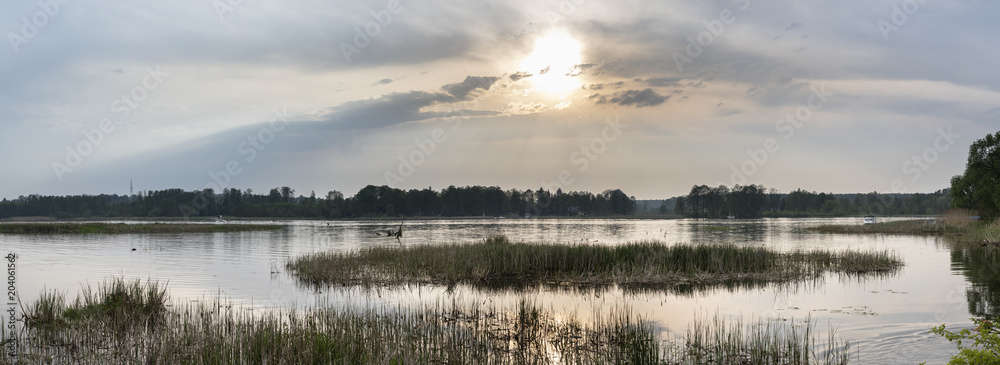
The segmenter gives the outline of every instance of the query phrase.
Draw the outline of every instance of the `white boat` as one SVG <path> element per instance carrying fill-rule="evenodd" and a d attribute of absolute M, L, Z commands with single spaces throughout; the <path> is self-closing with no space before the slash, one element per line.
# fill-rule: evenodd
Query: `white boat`
<path fill-rule="evenodd" d="M 734 219 L 737 218 L 733 215 L 729 215 L 728 214 L 727 219 Z"/>
<path fill-rule="evenodd" d="M 876 223 L 876 219 L 875 216 L 865 216 L 863 219 L 863 224 L 872 224 Z"/>

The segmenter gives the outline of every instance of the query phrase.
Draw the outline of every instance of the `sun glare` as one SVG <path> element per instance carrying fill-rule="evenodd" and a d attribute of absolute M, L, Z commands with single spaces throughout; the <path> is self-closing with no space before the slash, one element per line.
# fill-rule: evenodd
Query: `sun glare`
<path fill-rule="evenodd" d="M 579 71 L 574 68 L 581 63 L 581 45 L 567 33 L 563 31 L 554 31 L 538 38 L 535 42 L 532 53 L 522 62 L 521 69 L 534 75 L 526 80 L 533 86 L 532 90 L 545 92 L 558 96 L 564 96 L 570 92 L 580 88 L 581 84 L 574 74 Z"/>

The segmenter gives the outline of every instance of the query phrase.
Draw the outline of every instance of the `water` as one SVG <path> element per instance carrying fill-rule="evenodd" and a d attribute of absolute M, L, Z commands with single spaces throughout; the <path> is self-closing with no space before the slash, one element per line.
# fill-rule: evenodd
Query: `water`
<path fill-rule="evenodd" d="M 734 318 L 813 319 L 824 339 L 828 326 L 836 327 L 838 336 L 850 342 L 858 363 L 944 363 L 956 350 L 943 338 L 926 333 L 929 328 L 943 323 L 961 328 L 971 328 L 969 316 L 997 313 L 994 303 L 1000 303 L 1000 281 L 992 261 L 973 251 L 955 249 L 941 237 L 833 235 L 808 232 L 802 228 L 821 224 L 858 223 L 856 218 L 843 219 L 688 220 L 510 219 L 483 219 L 408 221 L 404 224 L 404 245 L 475 241 L 499 233 L 515 240 L 568 243 L 582 242 L 613 245 L 636 240 L 658 240 L 668 244 L 689 243 L 760 245 L 784 251 L 799 249 L 873 249 L 894 251 L 903 257 L 907 266 L 898 274 L 884 278 L 852 279 L 829 275 L 822 280 L 789 287 L 702 290 L 691 293 L 533 288 L 522 292 L 484 292 L 468 287 L 449 288 L 434 286 L 372 290 L 319 290 L 299 285 L 283 266 L 287 259 L 314 252 L 349 250 L 372 245 L 399 246 L 395 239 L 376 236 L 375 230 L 397 229 L 398 221 L 291 221 L 288 229 L 278 231 L 202 234 L 91 235 L 2 235 L 3 250 L 17 254 L 17 287 L 22 298 L 32 301 L 43 288 L 60 290 L 73 298 L 84 284 L 94 285 L 107 278 L 124 276 L 166 281 L 174 302 L 214 301 L 218 298 L 256 311 L 322 305 L 367 305 L 410 306 L 420 303 L 446 302 L 454 298 L 506 305 L 525 297 L 561 312 L 574 312 L 581 318 L 589 318 L 592 313 L 624 305 L 662 327 L 665 338 L 681 337 L 695 317 L 707 318 L 718 315 Z M 728 230 L 705 229 L 724 225 Z"/>

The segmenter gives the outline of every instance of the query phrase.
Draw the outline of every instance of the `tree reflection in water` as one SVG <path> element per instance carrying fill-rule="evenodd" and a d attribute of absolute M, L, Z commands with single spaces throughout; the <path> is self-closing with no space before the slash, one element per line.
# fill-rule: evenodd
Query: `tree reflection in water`
<path fill-rule="evenodd" d="M 969 314 L 979 318 L 995 318 L 1000 316 L 1000 247 L 992 246 L 984 246 L 978 243 L 963 243 L 951 244 L 951 266 L 953 271 L 962 273 L 966 277 L 970 284 L 966 292 Z"/>

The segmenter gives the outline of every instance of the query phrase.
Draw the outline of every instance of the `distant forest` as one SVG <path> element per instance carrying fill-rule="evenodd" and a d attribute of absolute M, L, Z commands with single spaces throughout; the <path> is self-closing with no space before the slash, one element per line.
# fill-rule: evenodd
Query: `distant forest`
<path fill-rule="evenodd" d="M 673 214 L 687 217 L 704 218 L 723 218 L 730 216 L 742 218 L 817 216 L 888 215 L 933 215 L 942 213 L 951 208 L 952 198 L 949 189 L 943 189 L 930 194 L 881 194 L 874 192 L 863 194 L 840 194 L 811 192 L 799 189 L 786 194 L 779 193 L 776 189 L 768 189 L 761 185 L 739 185 L 729 188 L 725 186 L 711 187 L 704 185 L 695 185 L 687 196 L 673 199 Z M 665 211 L 670 207 L 664 202 L 660 211 Z"/>
<path fill-rule="evenodd" d="M 314 192 L 307 196 L 296 196 L 294 190 L 288 187 L 273 188 L 266 194 L 255 194 L 251 189 L 243 190 L 228 187 L 218 194 L 210 188 L 200 191 L 187 191 L 176 189 L 142 192 L 135 195 L 22 196 L 15 200 L 0 200 L 0 218 L 42 216 L 57 218 L 122 217 L 208 217 L 219 216 L 305 218 L 345 218 L 418 216 L 422 217 L 497 216 L 620 216 L 633 214 L 636 206 L 635 199 L 616 189 L 601 193 L 549 191 L 540 188 L 536 191 L 512 189 L 505 191 L 498 187 L 449 187 L 439 191 L 430 188 L 405 190 L 384 186 L 368 185 L 350 198 L 337 191 L 330 191 L 323 197 L 317 197 Z"/>
<path fill-rule="evenodd" d="M 678 216 L 698 218 L 724 218 L 731 215 L 737 218 L 874 215 L 929 215 L 942 213 L 952 205 L 948 188 L 929 194 L 839 194 L 810 192 L 799 189 L 786 194 L 760 185 L 725 187 L 694 186 L 688 195 L 664 200 L 638 200 L 617 189 L 600 193 L 510 189 L 505 191 L 495 186 L 450 187 L 441 190 L 425 189 L 404 190 L 390 187 L 368 185 L 349 198 L 336 190 L 318 198 L 314 192 L 304 197 L 288 187 L 273 188 L 267 194 L 258 194 L 249 189 L 224 189 L 220 194 L 210 189 L 199 191 L 186 191 L 179 189 L 140 192 L 134 195 L 21 196 L 15 200 L 0 200 L 0 218 L 22 217 L 85 218 L 114 217 L 206 217 L 225 216 L 271 218 L 320 218 L 327 219 L 372 217 L 551 216 Z"/>

